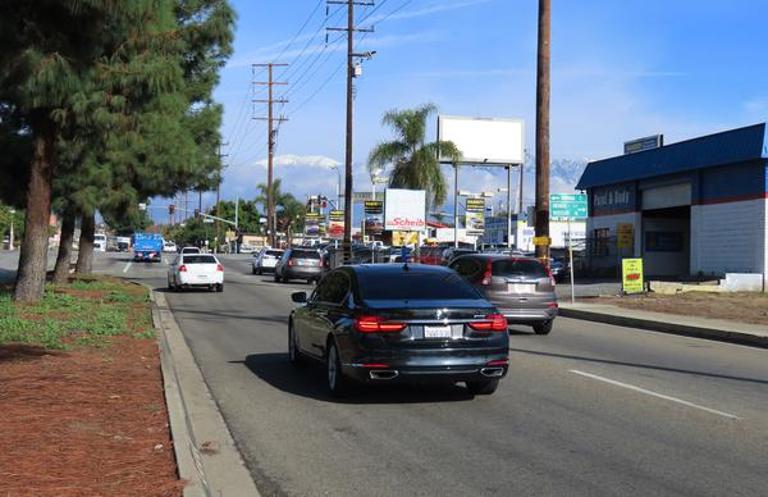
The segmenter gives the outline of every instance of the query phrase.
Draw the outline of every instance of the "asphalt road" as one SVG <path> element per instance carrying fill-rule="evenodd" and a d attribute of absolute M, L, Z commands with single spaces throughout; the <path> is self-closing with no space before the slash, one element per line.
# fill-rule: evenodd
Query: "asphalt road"
<path fill-rule="evenodd" d="M 322 367 L 296 371 L 287 362 L 286 351 L 289 292 L 311 287 L 304 284 L 277 285 L 268 277 L 250 275 L 248 256 L 225 256 L 225 293 L 193 292 L 167 295 L 170 305 L 258 485 L 264 496 L 466 496 L 470 495 L 585 496 L 768 496 L 768 356 L 766 350 L 559 318 L 550 337 L 539 337 L 522 327 L 511 336 L 510 373 L 494 396 L 470 398 L 461 387 L 431 388 L 384 387 L 341 402 L 325 395 Z M 165 287 L 165 266 L 129 263 L 125 255 L 99 254 L 95 268 Z"/>

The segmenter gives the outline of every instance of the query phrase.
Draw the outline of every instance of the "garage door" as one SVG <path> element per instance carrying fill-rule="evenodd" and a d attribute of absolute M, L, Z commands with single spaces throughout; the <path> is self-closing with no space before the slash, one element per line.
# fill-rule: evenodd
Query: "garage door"
<path fill-rule="evenodd" d="M 647 189 L 642 191 L 642 210 L 648 210 L 691 205 L 691 183 L 682 183 L 680 184 L 663 186 Z"/>

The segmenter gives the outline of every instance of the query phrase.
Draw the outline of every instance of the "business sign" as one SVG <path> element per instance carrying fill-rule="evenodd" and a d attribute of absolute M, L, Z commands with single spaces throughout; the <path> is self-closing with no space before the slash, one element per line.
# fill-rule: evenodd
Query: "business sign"
<path fill-rule="evenodd" d="M 453 142 L 462 154 L 460 163 L 471 164 L 504 165 L 524 163 L 524 125 L 522 120 L 514 119 L 463 117 L 453 116 L 438 116 L 438 142 L 448 141 Z M 441 155 L 440 162 L 452 162 L 450 158 Z"/>
<path fill-rule="evenodd" d="M 359 203 L 371 200 L 383 201 L 385 197 L 384 192 L 376 192 L 374 200 L 374 194 L 370 191 L 360 191 L 358 192 L 353 192 L 352 197 L 353 203 Z M 340 194 L 340 198 L 344 199 L 345 196 L 343 192 Z"/>
<path fill-rule="evenodd" d="M 631 223 L 618 223 L 617 228 L 617 245 L 619 249 L 628 248 L 633 248 L 634 244 L 634 225 Z"/>
<path fill-rule="evenodd" d="M 416 246 L 419 241 L 419 233 L 415 231 L 392 231 L 392 246 L 398 247 L 409 246 Z"/>
<path fill-rule="evenodd" d="M 659 134 L 650 136 L 628 141 L 624 143 L 624 154 L 630 154 L 644 151 L 662 147 L 664 143 L 663 134 Z"/>
<path fill-rule="evenodd" d="M 622 288 L 624 292 L 628 294 L 637 293 L 642 293 L 644 290 L 643 265 L 643 260 L 640 258 L 632 258 L 630 259 L 622 259 Z"/>
<path fill-rule="evenodd" d="M 630 184 L 623 184 L 604 187 L 598 187 L 591 190 L 591 205 L 592 215 L 631 212 L 636 209 L 636 191 L 634 185 Z"/>
<path fill-rule="evenodd" d="M 468 212 L 485 212 L 485 198 L 466 198 L 465 210 Z"/>
<path fill-rule="evenodd" d="M 580 220 L 588 217 L 588 200 L 586 194 L 550 194 L 550 204 L 549 208 L 550 220 Z"/>
<path fill-rule="evenodd" d="M 304 232 L 305 236 L 310 237 L 318 237 L 322 235 L 321 225 L 321 215 L 318 213 L 310 212 L 305 213 L 304 226 Z"/>
<path fill-rule="evenodd" d="M 550 246 L 552 242 L 551 238 L 547 236 L 537 236 L 533 237 L 532 242 L 534 246 Z"/>
<path fill-rule="evenodd" d="M 426 225 L 425 215 L 426 207 L 426 194 L 424 190 L 417 190 L 395 189 L 389 189 L 385 190 L 384 218 L 385 222 L 384 229 L 395 231 L 420 231 L 425 229 Z"/>
<path fill-rule="evenodd" d="M 331 210 L 329 214 L 328 232 L 328 236 L 333 239 L 343 239 L 344 237 L 345 226 L 344 219 L 344 211 L 340 210 Z"/>
<path fill-rule="evenodd" d="M 382 201 L 368 200 L 364 202 L 364 215 L 365 213 L 364 223 L 365 233 L 369 235 L 382 235 L 384 228 L 384 220 L 383 216 L 384 208 Z"/>
<path fill-rule="evenodd" d="M 472 236 L 482 236 L 485 231 L 485 219 L 484 212 L 469 211 L 465 213 L 465 220 L 466 234 Z"/>

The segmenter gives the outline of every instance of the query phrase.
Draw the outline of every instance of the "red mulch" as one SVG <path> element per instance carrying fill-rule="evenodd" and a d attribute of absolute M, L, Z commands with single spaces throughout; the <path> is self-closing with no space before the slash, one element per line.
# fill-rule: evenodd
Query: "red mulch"
<path fill-rule="evenodd" d="M 65 352 L 48 352 L 38 347 L 21 345 L 0 345 L 0 497 L 138 496 L 177 497 L 182 495 L 183 484 L 177 476 L 163 391 L 157 341 L 122 336 L 113 338 L 110 345 L 102 348 L 84 347 Z"/>

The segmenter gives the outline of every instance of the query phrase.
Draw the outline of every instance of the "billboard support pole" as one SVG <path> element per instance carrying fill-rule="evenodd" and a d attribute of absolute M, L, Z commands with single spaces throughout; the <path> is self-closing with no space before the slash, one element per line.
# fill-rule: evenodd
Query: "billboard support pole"
<path fill-rule="evenodd" d="M 507 248 L 510 249 L 512 248 L 512 166 L 511 164 L 507 166 Z"/>
<path fill-rule="evenodd" d="M 459 190 L 458 181 L 458 172 L 459 166 L 457 162 L 453 162 L 454 170 L 454 194 L 453 198 L 454 202 L 453 210 L 454 224 L 454 248 L 458 248 L 458 194 Z"/>

